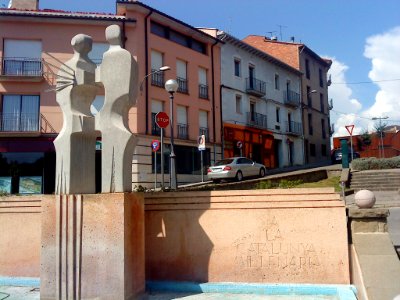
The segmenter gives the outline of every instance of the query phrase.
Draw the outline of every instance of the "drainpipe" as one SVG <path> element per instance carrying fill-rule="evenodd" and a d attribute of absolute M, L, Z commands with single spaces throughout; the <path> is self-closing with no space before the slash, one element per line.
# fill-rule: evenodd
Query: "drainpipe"
<path fill-rule="evenodd" d="M 150 10 L 150 11 L 146 16 L 144 20 L 144 24 L 145 44 L 145 75 L 150 73 L 149 72 L 148 68 L 149 63 L 148 46 L 148 19 L 153 12 L 153 10 Z M 145 133 L 147 136 L 148 132 L 148 123 L 149 119 L 148 112 L 148 101 L 149 103 L 148 94 L 149 89 L 148 86 L 148 77 L 146 77 L 145 82 L 146 82 L 145 89 L 145 114 L 146 112 L 145 119 L 146 124 L 145 127 Z"/>
<path fill-rule="evenodd" d="M 213 126 L 213 132 L 214 146 L 213 144 L 214 152 L 214 164 L 216 161 L 216 138 L 215 117 L 215 81 L 214 68 L 215 70 L 214 61 L 214 48 L 219 41 L 217 40 L 211 47 L 211 57 L 212 77 L 212 98 L 213 116 L 212 114 L 213 120 L 212 118 Z M 220 110 L 222 113 L 221 97 L 220 99 Z M 222 127 L 222 117 L 221 119 L 221 129 Z"/>
<path fill-rule="evenodd" d="M 221 138 L 222 150 L 221 148 L 222 156 L 222 160 L 224 157 L 224 150 L 225 146 L 224 139 L 224 132 L 223 121 L 222 104 L 222 90 L 225 86 L 222 84 L 221 83 L 219 93 L 221 104 L 220 114 L 221 126 Z"/>
<path fill-rule="evenodd" d="M 306 163 L 306 159 L 305 154 L 306 156 L 305 145 L 305 135 L 304 116 L 304 112 L 305 112 L 303 100 L 303 76 L 302 74 L 300 77 L 300 91 L 301 95 L 300 110 L 301 115 L 302 131 L 302 149 L 303 163 L 303 167 Z"/>

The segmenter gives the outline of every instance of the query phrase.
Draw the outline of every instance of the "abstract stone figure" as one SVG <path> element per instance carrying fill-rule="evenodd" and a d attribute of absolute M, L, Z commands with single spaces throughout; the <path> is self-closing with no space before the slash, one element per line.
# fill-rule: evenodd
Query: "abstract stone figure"
<path fill-rule="evenodd" d="M 96 65 L 87 57 L 92 48 L 92 37 L 83 34 L 79 34 L 72 38 L 71 42 L 74 52 L 73 57 L 62 66 L 57 74 L 56 99 L 60 106 L 63 113 L 63 126 L 58 136 L 54 141 L 56 152 L 56 186 L 55 190 L 56 194 L 76 194 L 95 193 L 95 145 L 96 141 L 95 120 L 90 111 L 90 106 L 96 96 L 95 75 Z"/>
<path fill-rule="evenodd" d="M 104 105 L 100 111 L 96 116 L 96 129 L 102 132 L 102 193 L 123 192 L 127 192 L 132 191 L 132 158 L 136 140 L 129 129 L 128 120 L 128 114 L 129 110 L 136 102 L 138 79 L 138 67 L 136 61 L 129 52 L 121 47 L 121 31 L 119 25 L 112 25 L 106 28 L 106 38 L 110 45 L 109 50 L 104 53 L 99 73 L 99 81 L 103 84 L 105 91 L 105 100 Z"/>

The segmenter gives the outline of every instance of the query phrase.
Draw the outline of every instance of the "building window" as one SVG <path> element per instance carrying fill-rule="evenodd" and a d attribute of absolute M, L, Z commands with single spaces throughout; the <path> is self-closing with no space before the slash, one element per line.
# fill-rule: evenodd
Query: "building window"
<path fill-rule="evenodd" d="M 312 120 L 312 115 L 310 112 L 308 115 L 308 127 L 309 135 L 313 135 L 313 131 Z"/>
<path fill-rule="evenodd" d="M 324 94 L 320 93 L 320 109 L 323 114 L 325 110 L 324 105 Z"/>
<path fill-rule="evenodd" d="M 275 74 L 274 81 L 274 85 L 276 90 L 279 90 L 280 89 L 279 84 L 279 75 L 277 74 Z"/>
<path fill-rule="evenodd" d="M 158 36 L 165 38 L 183 46 L 190 48 L 195 51 L 205 54 L 206 54 L 206 44 L 192 38 L 191 37 L 184 34 L 178 32 L 168 27 L 152 21 L 151 24 L 151 33 L 152 33 Z"/>
<path fill-rule="evenodd" d="M 187 62 L 182 60 L 177 59 L 177 76 L 178 88 L 178 92 L 185 93 L 187 94 L 188 92 L 188 88 L 187 69 Z"/>
<path fill-rule="evenodd" d="M 208 111 L 199 110 L 199 135 L 205 135 L 207 143 L 209 141 L 209 137 L 208 120 Z"/>
<path fill-rule="evenodd" d="M 35 95 L 3 95 L 0 104 L 0 131 L 27 132 L 36 131 L 40 131 L 39 124 L 40 119 L 39 106 L 40 100 L 39 96 Z"/>
<path fill-rule="evenodd" d="M 321 155 L 325 157 L 327 156 L 327 146 L 325 144 L 321 144 Z"/>
<path fill-rule="evenodd" d="M 163 65 L 163 53 L 153 50 L 151 50 L 151 71 L 155 73 L 151 74 L 151 83 L 153 86 L 164 87 L 164 72 L 155 72 L 156 71 L 160 69 Z"/>
<path fill-rule="evenodd" d="M 40 41 L 18 40 L 4 39 L 4 47 L 2 67 L 2 75 L 25 76 L 42 76 L 42 61 L 41 57 L 42 53 L 42 44 Z"/>
<path fill-rule="evenodd" d="M 324 119 L 321 119 L 321 123 L 322 137 L 324 139 L 326 138 L 326 134 L 325 121 Z"/>
<path fill-rule="evenodd" d="M 305 60 L 306 74 L 306 78 L 309 79 L 310 79 L 310 69 L 309 60 L 307 59 Z"/>
<path fill-rule="evenodd" d="M 307 95 L 307 105 L 310 107 L 312 107 L 312 95 L 310 86 L 308 86 L 306 87 Z"/>
<path fill-rule="evenodd" d="M 280 123 L 280 108 L 278 107 L 276 107 L 276 122 L 279 123 Z"/>
<path fill-rule="evenodd" d="M 110 45 L 110 44 L 107 43 L 93 42 L 92 46 L 92 50 L 89 52 L 88 56 L 92 61 L 98 65 L 100 65 L 102 61 L 103 57 L 103 54 L 109 49 Z"/>
<path fill-rule="evenodd" d="M 189 138 L 188 131 L 187 109 L 187 107 L 178 105 L 177 108 L 177 137 L 180 139 L 187 139 Z"/>
<path fill-rule="evenodd" d="M 199 81 L 199 98 L 206 99 L 208 99 L 208 93 L 207 74 L 207 70 L 204 68 L 200 67 L 198 71 Z"/>
<path fill-rule="evenodd" d="M 241 75 L 241 63 L 240 59 L 235 58 L 234 61 L 234 75 L 238 77 L 242 76 Z"/>
<path fill-rule="evenodd" d="M 310 156 L 315 157 L 316 155 L 316 145 L 312 143 L 308 144 L 310 145 Z"/>
<path fill-rule="evenodd" d="M 242 114 L 242 97 L 240 95 L 236 95 L 236 113 L 238 114 Z"/>
<path fill-rule="evenodd" d="M 256 106 L 255 102 L 250 102 L 250 119 L 253 123 L 255 121 L 256 117 Z"/>
<path fill-rule="evenodd" d="M 323 87 L 323 76 L 322 69 L 319 69 L 319 83 L 320 87 Z"/>

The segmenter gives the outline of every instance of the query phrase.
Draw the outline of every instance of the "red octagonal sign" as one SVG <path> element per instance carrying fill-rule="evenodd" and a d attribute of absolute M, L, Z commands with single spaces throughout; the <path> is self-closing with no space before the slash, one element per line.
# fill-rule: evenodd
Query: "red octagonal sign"
<path fill-rule="evenodd" d="M 161 128 L 166 128 L 169 124 L 169 116 L 164 112 L 158 112 L 155 117 L 155 121 L 157 125 Z"/>

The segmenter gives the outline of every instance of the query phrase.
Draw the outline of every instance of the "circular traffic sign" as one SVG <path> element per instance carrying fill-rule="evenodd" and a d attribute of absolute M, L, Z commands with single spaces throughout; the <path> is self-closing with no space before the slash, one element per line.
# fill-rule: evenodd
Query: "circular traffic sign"
<path fill-rule="evenodd" d="M 158 140 L 152 140 L 151 145 L 153 152 L 157 152 L 159 150 L 160 146 L 160 141 Z"/>
<path fill-rule="evenodd" d="M 242 141 L 237 141 L 236 145 L 237 147 L 237 148 L 241 149 L 243 145 Z"/>
<path fill-rule="evenodd" d="M 169 124 L 169 116 L 164 112 L 158 112 L 155 117 L 155 123 L 156 123 L 158 127 L 162 128 L 166 128 Z"/>

